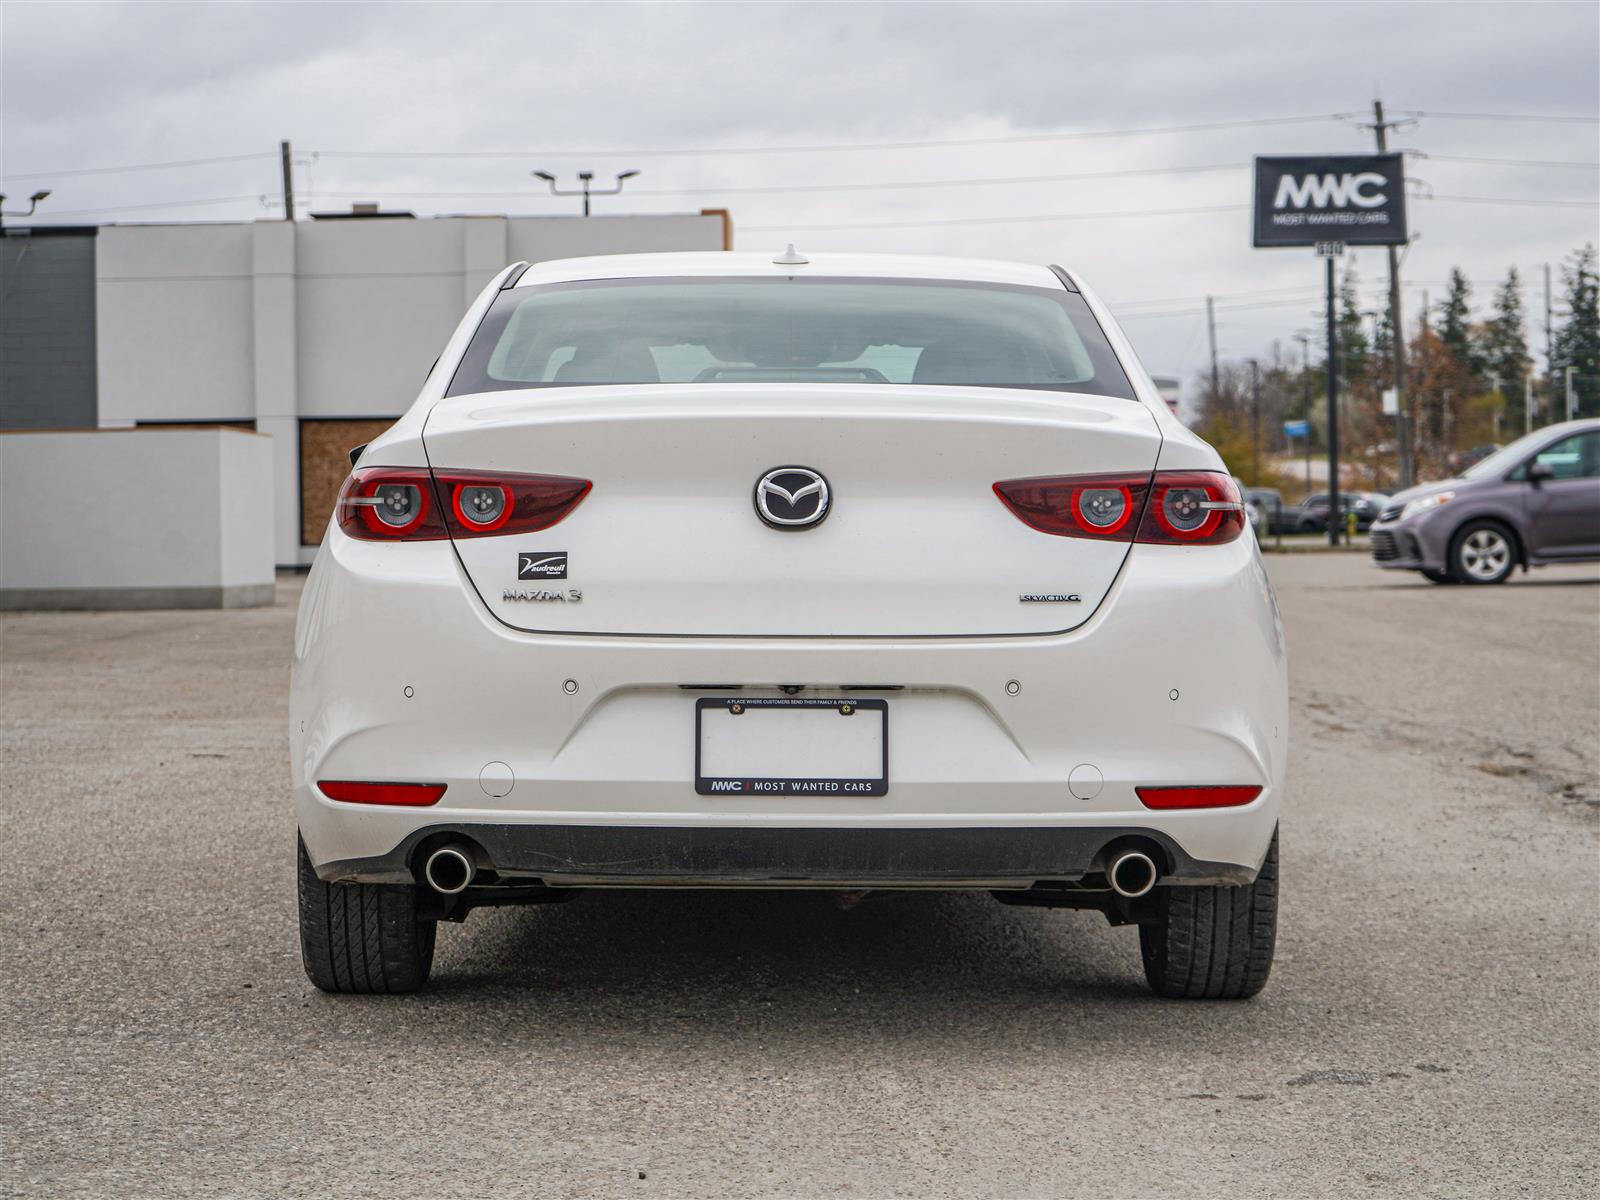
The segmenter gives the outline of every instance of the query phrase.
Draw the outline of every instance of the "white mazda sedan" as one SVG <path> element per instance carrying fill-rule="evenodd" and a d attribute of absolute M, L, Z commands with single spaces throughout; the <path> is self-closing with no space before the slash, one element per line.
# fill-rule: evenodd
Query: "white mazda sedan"
<path fill-rule="evenodd" d="M 1010 904 L 1100 910 L 1114 925 L 1137 925 L 1148 982 L 1162 996 L 1250 997 L 1266 982 L 1276 937 L 1277 821 L 1287 752 L 1285 653 L 1279 616 L 1237 489 L 1217 454 L 1173 419 L 1110 313 L 1078 277 L 1063 268 L 934 258 L 794 253 L 613 256 L 507 267 L 473 303 L 406 415 L 358 455 L 305 588 L 295 637 L 291 728 L 303 962 L 317 987 L 334 992 L 411 992 L 429 977 L 438 920 L 460 921 L 474 906 L 547 903 L 598 887 L 964 889 Z"/>

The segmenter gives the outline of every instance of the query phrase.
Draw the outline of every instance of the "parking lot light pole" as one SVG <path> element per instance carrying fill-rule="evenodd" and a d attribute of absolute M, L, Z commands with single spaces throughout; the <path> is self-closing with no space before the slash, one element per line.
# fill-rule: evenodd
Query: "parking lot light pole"
<path fill-rule="evenodd" d="M 3 205 L 6 198 L 4 194 L 0 194 L 0 228 L 3 228 L 5 216 L 9 215 L 13 217 L 27 218 L 33 214 L 39 202 L 47 198 L 52 192 L 48 189 L 43 189 L 34 193 L 30 198 L 29 208 L 25 212 L 5 214 L 3 210 Z"/>
<path fill-rule="evenodd" d="M 615 195 L 621 193 L 625 181 L 640 174 L 638 170 L 628 170 L 617 175 L 615 187 L 607 189 L 593 189 L 592 184 L 594 173 L 590 171 L 577 172 L 581 187 L 577 189 L 561 189 L 557 185 L 555 176 L 541 170 L 533 170 L 531 174 L 547 183 L 553 195 L 562 197 L 571 196 L 582 196 L 582 215 L 588 218 L 591 214 L 591 195 Z"/>

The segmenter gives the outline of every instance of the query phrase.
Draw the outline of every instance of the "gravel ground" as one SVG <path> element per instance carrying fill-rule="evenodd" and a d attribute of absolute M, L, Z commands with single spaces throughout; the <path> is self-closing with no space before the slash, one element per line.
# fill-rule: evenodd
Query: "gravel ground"
<path fill-rule="evenodd" d="M 433 987 L 414 998 L 327 997 L 310 988 L 298 965 L 284 725 L 295 580 L 282 581 L 277 608 L 243 613 L 14 614 L 0 622 L 1 820 L 9 860 L 0 875 L 0 1194 L 51 1196 L 432 1196 L 991 1195 L 1580 1196 L 1600 1188 L 1596 931 L 1600 876 L 1600 575 L 1592 568 L 1549 569 L 1496 589 L 1444 588 L 1375 571 L 1355 555 L 1289 555 L 1269 560 L 1291 637 L 1294 745 L 1283 837 L 1284 900 L 1277 969 L 1253 1003 L 1164 1003 L 1144 990 L 1134 933 L 1089 914 L 1003 907 L 980 895 L 882 895 L 846 912 L 824 894 L 603 893 L 549 909 L 482 911 L 441 931 Z"/>

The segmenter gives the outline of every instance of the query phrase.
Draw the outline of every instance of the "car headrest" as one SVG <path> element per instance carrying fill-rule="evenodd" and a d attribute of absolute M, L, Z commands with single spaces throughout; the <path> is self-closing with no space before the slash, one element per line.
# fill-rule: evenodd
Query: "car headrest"
<path fill-rule="evenodd" d="M 647 346 L 639 343 L 594 347 L 582 347 L 574 357 L 558 369 L 553 379 L 554 383 L 660 383 L 660 375 L 654 358 Z"/>

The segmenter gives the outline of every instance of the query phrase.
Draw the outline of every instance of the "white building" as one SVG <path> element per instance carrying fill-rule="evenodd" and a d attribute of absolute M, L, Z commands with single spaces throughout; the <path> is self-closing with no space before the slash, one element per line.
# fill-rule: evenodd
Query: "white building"
<path fill-rule="evenodd" d="M 716 210 L 696 214 L 575 217 L 414 217 L 360 212 L 307 221 L 123 226 L 41 232 L 31 258 L 23 252 L 29 229 L 6 229 L 0 266 L 35 319 L 1 330 L 7 341 L 38 348 L 41 328 L 71 336 L 58 353 L 10 356 L 0 428 L 232 424 L 272 436 L 275 557 L 281 567 L 309 563 L 348 465 L 347 449 L 368 440 L 405 410 L 466 306 L 495 272 L 510 262 L 610 253 L 729 249 L 730 227 L 726 213 Z M 95 369 L 66 379 L 57 370 L 62 358 L 81 358 L 92 344 Z M 85 275 L 92 259 L 93 288 L 72 274 Z M 69 233 L 91 240 L 89 248 L 75 244 Z"/>

